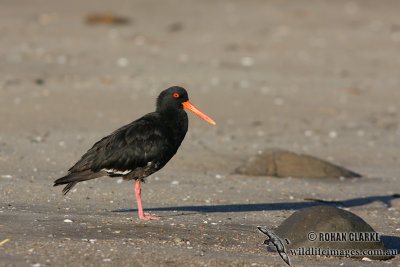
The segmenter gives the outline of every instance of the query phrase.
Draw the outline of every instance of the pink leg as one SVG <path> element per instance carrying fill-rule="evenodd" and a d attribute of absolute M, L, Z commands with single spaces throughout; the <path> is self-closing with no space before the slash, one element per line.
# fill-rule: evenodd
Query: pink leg
<path fill-rule="evenodd" d="M 159 219 L 161 218 L 157 217 L 151 216 L 146 216 L 144 213 L 142 205 L 141 196 L 140 179 L 136 180 L 135 191 L 135 193 L 137 201 L 138 206 L 139 218 L 144 220 Z"/>

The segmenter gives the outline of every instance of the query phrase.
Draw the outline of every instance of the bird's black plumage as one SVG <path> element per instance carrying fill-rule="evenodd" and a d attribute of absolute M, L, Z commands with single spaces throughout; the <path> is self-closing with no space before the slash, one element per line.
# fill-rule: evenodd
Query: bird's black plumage
<path fill-rule="evenodd" d="M 56 180 L 54 186 L 67 184 L 63 191 L 65 195 L 76 183 L 87 180 L 103 176 L 120 177 L 127 179 L 142 179 L 159 170 L 173 157 L 184 138 L 188 128 L 188 118 L 186 113 L 183 109 L 182 103 L 188 101 L 188 96 L 186 90 L 181 87 L 175 86 L 167 89 L 162 92 L 157 99 L 156 111 L 145 115 L 137 120 L 116 130 L 93 145 L 74 166 L 69 169 L 69 173 L 65 176 Z"/>

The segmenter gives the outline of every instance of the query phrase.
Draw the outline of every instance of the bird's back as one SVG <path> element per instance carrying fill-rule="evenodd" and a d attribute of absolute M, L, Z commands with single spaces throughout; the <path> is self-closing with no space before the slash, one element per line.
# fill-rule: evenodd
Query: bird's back
<path fill-rule="evenodd" d="M 156 162 L 160 168 L 168 162 L 176 152 L 180 145 L 184 136 L 177 140 L 175 135 L 165 124 L 157 113 L 152 112 L 133 122 L 120 128 L 96 143 L 82 157 L 69 171 L 72 172 L 77 172 L 89 169 L 95 172 L 105 169 L 114 169 L 122 171 L 133 170 L 138 167 L 144 167 L 150 162 Z"/>

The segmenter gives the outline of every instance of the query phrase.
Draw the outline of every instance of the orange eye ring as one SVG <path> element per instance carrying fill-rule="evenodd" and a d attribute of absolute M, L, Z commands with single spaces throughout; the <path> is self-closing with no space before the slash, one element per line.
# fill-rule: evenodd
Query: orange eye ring
<path fill-rule="evenodd" d="M 179 98 L 179 94 L 178 93 L 174 93 L 173 96 L 175 98 Z"/>

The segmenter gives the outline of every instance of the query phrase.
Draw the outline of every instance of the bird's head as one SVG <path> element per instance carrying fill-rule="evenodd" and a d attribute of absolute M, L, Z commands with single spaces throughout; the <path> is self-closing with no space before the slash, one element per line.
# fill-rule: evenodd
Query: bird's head
<path fill-rule="evenodd" d="M 181 110 L 184 108 L 191 111 L 203 119 L 214 125 L 217 124 L 210 118 L 193 105 L 189 100 L 187 92 L 184 88 L 177 86 L 173 86 L 161 92 L 157 99 L 157 111 L 162 112 L 168 110 Z"/>

